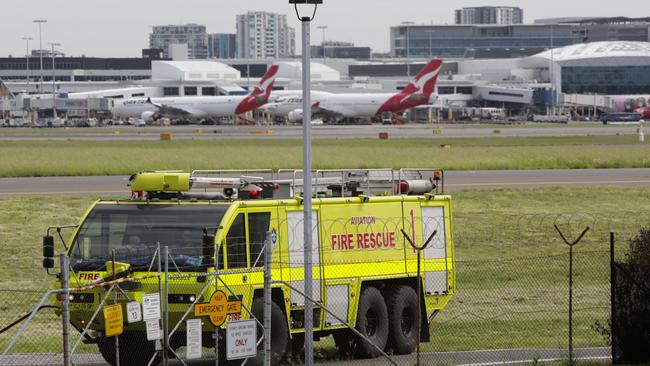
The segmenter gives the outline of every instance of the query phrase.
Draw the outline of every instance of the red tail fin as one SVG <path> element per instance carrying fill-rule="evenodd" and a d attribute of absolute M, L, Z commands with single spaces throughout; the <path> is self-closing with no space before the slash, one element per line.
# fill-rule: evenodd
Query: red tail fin
<path fill-rule="evenodd" d="M 272 65 L 267 71 L 262 78 L 260 82 L 260 85 L 255 87 L 251 94 L 251 95 L 256 96 L 262 96 L 267 100 L 273 88 L 274 83 L 276 75 L 279 69 L 279 65 Z"/>
<path fill-rule="evenodd" d="M 427 97 L 431 95 L 435 89 L 435 87 L 442 64 L 442 60 L 438 59 L 432 59 L 416 76 L 413 81 L 409 83 L 402 93 L 412 94 L 416 93 L 421 94 Z"/>

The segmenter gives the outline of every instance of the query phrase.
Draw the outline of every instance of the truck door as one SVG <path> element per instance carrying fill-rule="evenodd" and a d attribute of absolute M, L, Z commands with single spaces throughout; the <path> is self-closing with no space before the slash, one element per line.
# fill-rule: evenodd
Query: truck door
<path fill-rule="evenodd" d="M 270 208 L 240 209 L 227 228 L 225 241 L 222 245 L 225 249 L 225 264 L 219 266 L 226 269 L 221 277 L 230 288 L 232 292 L 227 289 L 223 290 L 230 296 L 237 295 L 248 305 L 252 304 L 253 289 L 263 287 L 264 275 L 264 256 L 262 251 L 267 231 L 277 229 L 277 208 Z M 276 246 L 273 252 L 274 261 L 279 261 L 279 246 Z M 224 287 L 222 283 L 218 283 L 220 287 Z"/>
<path fill-rule="evenodd" d="M 447 242 L 447 226 L 449 213 L 438 203 L 424 203 L 420 204 L 408 202 L 404 206 L 404 229 L 414 241 L 416 245 L 421 246 L 435 230 L 437 233 L 422 254 L 422 275 L 425 294 L 430 296 L 445 293 L 448 288 Z M 410 245 L 406 244 L 407 271 L 415 274 L 417 264 L 416 260 L 417 256 L 415 251 L 411 249 Z"/>
<path fill-rule="evenodd" d="M 301 292 L 304 292 L 304 223 L 303 219 L 304 215 L 303 211 L 291 211 L 287 210 L 286 214 L 288 247 L 288 251 L 291 285 Z M 320 255 L 319 224 L 318 226 L 319 212 L 315 210 L 312 213 L 312 255 L 313 273 L 312 294 L 314 301 L 322 302 L 321 264 Z M 290 298 L 290 302 L 293 314 L 294 309 L 301 311 L 305 305 L 305 298 L 292 288 Z M 320 315 L 316 306 L 314 306 L 314 318 L 318 321 L 314 321 L 314 328 L 320 327 Z"/>
<path fill-rule="evenodd" d="M 446 217 L 450 215 L 446 212 L 443 206 L 422 206 L 422 236 L 425 241 L 435 230 L 437 233 L 424 251 L 423 259 L 424 265 L 425 294 L 430 295 L 446 293 L 448 288 L 447 246 L 447 242 Z"/>

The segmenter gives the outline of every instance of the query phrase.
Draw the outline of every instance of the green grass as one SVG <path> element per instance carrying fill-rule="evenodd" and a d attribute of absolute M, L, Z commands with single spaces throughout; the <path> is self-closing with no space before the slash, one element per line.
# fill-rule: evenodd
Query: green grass
<path fill-rule="evenodd" d="M 477 169 L 530 169 L 650 167 L 650 143 L 639 144 L 634 136 L 602 136 L 525 138 L 521 137 L 465 138 L 432 138 L 380 140 L 374 139 L 320 139 L 313 142 L 313 167 L 323 169 L 356 167 L 360 168 L 403 167 L 406 161 L 411 167 L 435 167 L 458 170 Z M 184 170 L 201 169 L 272 168 L 300 168 L 302 164 L 301 140 L 261 138 L 256 139 L 191 140 L 163 141 L 47 141 L 9 140 L 0 144 L 0 177 L 33 176 L 126 175 L 138 171 L 180 169 Z M 448 144 L 452 148 L 441 148 Z"/>
<path fill-rule="evenodd" d="M 549 188 L 526 190 L 463 191 L 454 194 L 454 234 L 456 253 L 458 291 L 452 302 L 436 319 L 435 325 L 431 327 L 432 341 L 423 346 L 424 351 L 442 351 L 508 348 L 544 348 L 567 347 L 567 247 L 560 240 L 552 224 L 557 223 L 573 239 L 588 224 L 590 231 L 576 248 L 575 263 L 575 347 L 604 346 L 604 340 L 590 327 L 597 321 L 605 322 L 609 314 L 608 257 L 608 232 L 616 230 L 622 250 L 626 240 L 641 227 L 650 225 L 650 191 L 642 189 L 615 189 L 607 188 L 579 189 Z M 0 289 L 44 289 L 55 281 L 40 268 L 41 252 L 40 239 L 48 225 L 75 223 L 94 199 L 85 197 L 55 198 L 14 197 L 0 199 L 0 237 L 4 255 L 0 259 Z M 25 311 L 37 298 L 21 299 L 12 291 L 0 291 L 1 326 Z M 317 345 L 325 355 L 332 346 L 332 341 L 326 338 Z M 26 340 L 19 350 L 35 352 L 32 340 Z M 57 343 L 46 337 L 39 344 Z M 0 346 L 9 340 L 0 337 Z"/>

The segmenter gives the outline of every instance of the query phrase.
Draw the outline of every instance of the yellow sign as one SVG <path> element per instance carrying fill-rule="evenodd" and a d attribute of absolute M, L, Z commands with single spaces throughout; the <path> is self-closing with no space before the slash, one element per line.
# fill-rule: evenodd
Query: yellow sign
<path fill-rule="evenodd" d="M 226 294 L 222 290 L 218 290 L 213 293 L 209 302 L 207 303 L 203 303 L 195 304 L 194 313 L 195 317 L 202 317 L 209 316 L 212 324 L 215 326 L 221 326 L 225 321 L 227 316 L 231 314 L 241 314 L 241 300 L 228 301 Z"/>
<path fill-rule="evenodd" d="M 119 335 L 123 333 L 123 318 L 122 309 L 120 304 L 113 305 L 108 305 L 103 308 L 103 313 L 105 320 L 105 336 L 108 337 Z"/>

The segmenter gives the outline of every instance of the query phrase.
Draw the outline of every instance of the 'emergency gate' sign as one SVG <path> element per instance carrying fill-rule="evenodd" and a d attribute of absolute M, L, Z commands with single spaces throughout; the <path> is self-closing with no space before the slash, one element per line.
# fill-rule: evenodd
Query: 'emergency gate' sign
<path fill-rule="evenodd" d="M 218 290 L 213 293 L 209 302 L 207 303 L 203 303 L 195 304 L 194 315 L 197 317 L 209 316 L 212 324 L 215 326 L 221 326 L 225 321 L 228 314 L 241 314 L 241 300 L 232 301 L 228 301 L 226 294 L 222 290 Z"/>

